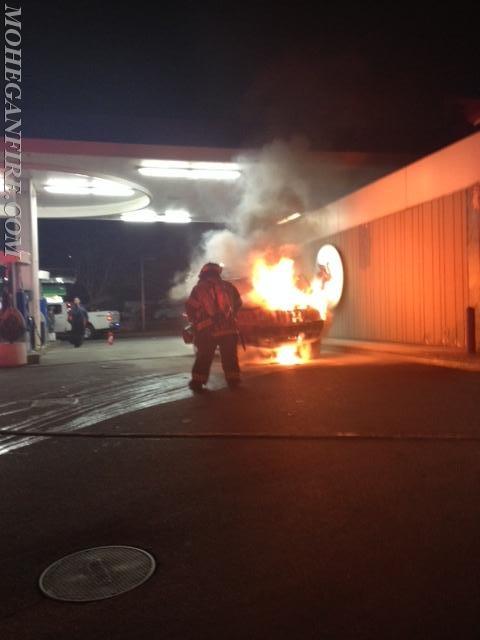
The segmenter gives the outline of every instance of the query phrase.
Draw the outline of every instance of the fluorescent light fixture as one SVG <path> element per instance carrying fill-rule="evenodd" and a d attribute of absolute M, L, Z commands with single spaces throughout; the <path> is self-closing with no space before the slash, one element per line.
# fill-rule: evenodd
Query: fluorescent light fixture
<path fill-rule="evenodd" d="M 191 168 L 194 169 L 205 170 L 228 171 L 236 171 L 241 172 L 241 167 L 238 163 L 230 162 L 191 162 Z"/>
<path fill-rule="evenodd" d="M 188 210 L 184 209 L 169 209 L 165 210 L 164 214 L 160 215 L 151 209 L 145 209 L 122 214 L 121 220 L 127 222 L 140 222 L 151 223 L 155 222 L 174 223 L 187 223 L 191 222 L 191 216 Z"/>
<path fill-rule="evenodd" d="M 160 221 L 161 217 L 154 211 L 150 209 L 141 210 L 125 213 L 121 215 L 121 220 L 125 222 L 152 223 Z"/>
<path fill-rule="evenodd" d="M 142 163 L 142 167 L 170 168 L 183 169 L 188 169 L 190 166 L 190 162 L 186 161 L 172 160 L 151 160 L 145 161 L 145 159 Z"/>
<path fill-rule="evenodd" d="M 62 185 L 54 186 L 45 185 L 45 191 L 52 194 L 78 195 L 90 195 L 90 190 L 86 187 L 71 185 L 67 185 L 61 186 Z"/>
<path fill-rule="evenodd" d="M 191 215 L 189 211 L 185 209 L 167 209 L 162 216 L 159 216 L 159 218 L 162 222 L 169 223 L 183 223 L 183 224 L 191 222 Z"/>
<path fill-rule="evenodd" d="M 91 183 L 91 187 L 93 195 L 114 196 L 130 196 L 134 194 L 134 190 L 126 185 L 112 181 L 102 179 L 94 178 Z"/>
<path fill-rule="evenodd" d="M 224 162 L 195 162 L 159 160 L 155 161 L 143 161 L 142 166 L 138 168 L 139 173 L 143 176 L 176 179 L 203 180 L 222 181 L 233 181 L 238 179 L 241 175 L 240 165 L 238 163 Z"/>
<path fill-rule="evenodd" d="M 76 195 L 88 195 L 105 196 L 126 197 L 134 194 L 134 190 L 127 186 L 113 181 L 96 178 L 90 179 L 77 177 L 75 178 L 50 178 L 44 188 L 47 192 L 55 194 Z"/>
<path fill-rule="evenodd" d="M 59 277 L 56 277 L 55 279 L 57 283 L 64 283 L 64 282 L 63 278 Z"/>
<path fill-rule="evenodd" d="M 191 171 L 192 175 L 192 179 L 199 180 L 211 180 L 228 181 L 232 181 L 236 180 L 240 177 L 241 173 L 237 170 L 211 169 L 194 169 Z"/>
<path fill-rule="evenodd" d="M 89 183 L 88 179 L 84 177 L 63 177 L 59 178 L 51 178 L 45 183 L 49 186 L 59 186 L 57 187 L 66 186 L 70 186 L 87 187 Z"/>
<path fill-rule="evenodd" d="M 185 168 L 167 167 L 140 167 L 138 170 L 141 175 L 151 177 L 169 178 L 173 178 L 188 179 L 190 176 L 190 170 Z"/>
<path fill-rule="evenodd" d="M 298 212 L 296 212 L 278 221 L 277 224 L 280 225 L 285 224 L 289 222 L 299 218 L 302 214 Z"/>

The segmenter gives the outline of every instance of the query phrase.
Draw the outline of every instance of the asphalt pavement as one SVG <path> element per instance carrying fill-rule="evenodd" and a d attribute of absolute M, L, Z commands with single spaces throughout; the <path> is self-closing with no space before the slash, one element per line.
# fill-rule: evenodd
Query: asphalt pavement
<path fill-rule="evenodd" d="M 210 392 L 194 397 L 186 387 L 193 354 L 176 340 L 152 339 L 114 344 L 91 343 L 76 351 L 60 346 L 45 356 L 41 365 L 0 373 L 3 392 L 0 408 L 0 428 L 14 433 L 0 438 L 0 469 L 2 481 L 0 544 L 0 636 L 3 640 L 58 639 L 274 639 L 478 638 L 480 634 L 480 524 L 478 500 L 480 485 L 480 373 L 406 361 L 396 354 L 325 352 L 320 359 L 308 365 L 281 367 L 247 359 L 243 387 L 233 393 L 225 387 L 218 361 L 214 366 Z M 114 598 L 82 604 L 60 602 L 45 597 L 38 588 L 38 577 L 49 564 L 77 550 L 106 545 L 129 545 L 147 550 L 156 558 L 157 570 L 144 585 Z"/>

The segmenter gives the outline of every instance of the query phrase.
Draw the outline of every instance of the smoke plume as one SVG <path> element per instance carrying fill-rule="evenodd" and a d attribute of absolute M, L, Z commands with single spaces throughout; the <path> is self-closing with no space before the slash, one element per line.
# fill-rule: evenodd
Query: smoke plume
<path fill-rule="evenodd" d="M 187 296 L 197 280 L 201 266 L 207 262 L 223 263 L 225 267 L 224 273 L 227 278 L 238 278 L 250 275 L 252 262 L 259 254 L 275 256 L 281 243 L 272 241 L 272 228 L 280 219 L 297 212 L 302 213 L 311 206 L 311 196 L 305 174 L 308 146 L 302 141 L 297 140 L 290 143 L 276 141 L 265 147 L 255 156 L 247 155 L 236 158 L 242 170 L 240 201 L 233 212 L 226 229 L 219 231 L 211 231 L 204 234 L 199 248 L 192 257 L 189 269 L 186 273 L 177 274 L 174 285 L 169 293 L 173 299 L 181 299 Z M 293 256 L 294 247 L 283 247 L 282 252 Z"/>

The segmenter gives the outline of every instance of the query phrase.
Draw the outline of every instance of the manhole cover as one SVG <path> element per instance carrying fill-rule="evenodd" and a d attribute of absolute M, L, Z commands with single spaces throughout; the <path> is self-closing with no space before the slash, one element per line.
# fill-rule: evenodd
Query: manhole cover
<path fill-rule="evenodd" d="M 75 602 L 84 602 L 100 600 L 116 596 L 138 587 L 151 577 L 155 570 L 155 560 L 151 554 L 143 550 L 127 546 L 105 546 L 83 550 L 67 556 L 50 565 L 40 576 L 39 585 L 42 592 L 47 596 L 57 600 Z"/>

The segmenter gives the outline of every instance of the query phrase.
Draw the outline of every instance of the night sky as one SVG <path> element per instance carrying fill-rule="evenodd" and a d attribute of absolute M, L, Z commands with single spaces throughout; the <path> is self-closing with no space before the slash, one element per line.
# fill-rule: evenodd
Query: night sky
<path fill-rule="evenodd" d="M 412 8 L 401 3 L 358 3 L 355 9 L 344 3 L 224 3 L 225 9 L 218 3 L 171 3 L 69 2 L 23 2 L 24 68 L 24 136 L 237 147 L 262 144 L 274 138 L 302 134 L 318 149 L 427 152 L 471 132 L 456 100 L 480 97 L 478 23 L 467 4 L 428 5 Z"/>
<path fill-rule="evenodd" d="M 372 5 L 360 2 L 355 9 L 344 3 L 225 3 L 226 9 L 212 3 L 116 3 L 94 1 L 23 2 L 23 136 L 139 143 L 241 147 L 260 146 L 275 139 L 302 135 L 314 149 L 396 152 L 420 156 L 475 131 L 465 116 L 465 99 L 480 99 L 478 24 L 467 4 L 410 8 L 399 3 Z M 42 267 L 66 266 L 74 243 L 71 223 L 41 223 Z M 177 230 L 161 225 L 162 241 L 176 248 L 163 272 L 167 280 L 185 261 L 189 240 Z M 86 241 L 91 234 L 85 226 L 80 234 Z"/>

